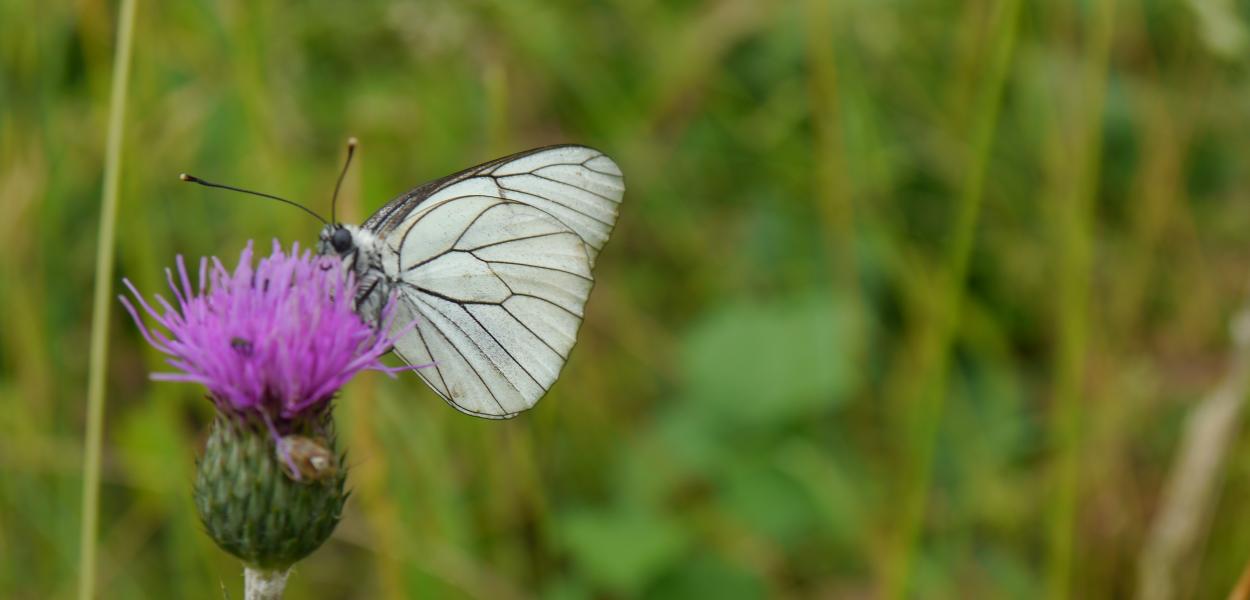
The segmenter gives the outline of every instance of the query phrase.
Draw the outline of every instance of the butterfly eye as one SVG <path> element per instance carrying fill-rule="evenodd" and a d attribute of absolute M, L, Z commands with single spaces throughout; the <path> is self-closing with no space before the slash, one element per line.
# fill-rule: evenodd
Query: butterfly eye
<path fill-rule="evenodd" d="M 352 246 L 352 237 L 349 231 L 340 227 L 333 232 L 331 239 L 331 243 L 335 251 L 340 254 L 344 254 L 351 250 Z"/>

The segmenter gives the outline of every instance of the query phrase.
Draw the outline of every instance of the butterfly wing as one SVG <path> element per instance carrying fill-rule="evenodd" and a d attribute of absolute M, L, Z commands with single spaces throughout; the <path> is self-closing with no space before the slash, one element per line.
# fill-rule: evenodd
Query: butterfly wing
<path fill-rule="evenodd" d="M 389 203 L 364 224 L 385 244 L 383 269 L 400 285 L 400 307 L 396 327 L 416 322 L 396 343 L 396 352 L 409 364 L 435 363 L 417 374 L 455 408 L 481 417 L 507 418 L 533 406 L 556 380 L 573 346 L 593 280 L 591 266 L 613 227 L 624 186 L 617 166 L 600 152 L 581 146 L 553 146 L 503 158 L 427 184 Z"/>
<path fill-rule="evenodd" d="M 606 242 L 614 226 L 624 189 L 622 174 L 615 162 L 598 150 L 581 145 L 556 145 L 531 150 L 498 159 L 422 185 L 390 201 L 361 226 L 385 237 L 414 216 L 419 209 L 467 195 L 484 195 L 513 201 L 533 206 L 564 224 L 580 236 L 588 248 L 592 265 L 598 253 Z"/>

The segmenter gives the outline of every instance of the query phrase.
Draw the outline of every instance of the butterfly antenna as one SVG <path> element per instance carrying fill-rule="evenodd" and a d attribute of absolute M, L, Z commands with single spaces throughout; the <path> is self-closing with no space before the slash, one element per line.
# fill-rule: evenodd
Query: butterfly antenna
<path fill-rule="evenodd" d="M 188 174 L 183 173 L 178 176 L 182 181 L 194 183 L 207 187 L 223 189 L 266 198 L 285 203 L 296 207 L 304 211 L 324 224 L 330 225 L 325 219 L 310 209 L 296 202 L 270 194 L 254 191 L 232 186 L 210 182 Z"/>
<path fill-rule="evenodd" d="M 347 142 L 347 156 L 343 167 L 336 182 L 332 198 L 331 211 L 331 221 L 338 223 L 336 216 L 336 210 L 337 198 L 349 167 L 351 163 L 358 140 L 354 137 L 350 137 Z"/>

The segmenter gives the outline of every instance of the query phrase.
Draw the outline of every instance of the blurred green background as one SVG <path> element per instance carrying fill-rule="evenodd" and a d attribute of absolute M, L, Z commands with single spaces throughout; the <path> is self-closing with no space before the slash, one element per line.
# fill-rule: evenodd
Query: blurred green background
<path fill-rule="evenodd" d="M 340 529 L 292 578 L 290 598 L 1101 597 L 1132 595 L 1187 418 L 1237 360 L 1227 329 L 1250 281 L 1250 90 L 1245 1 L 854 0 L 787 2 L 745 0 L 162 2 L 139 0 L 122 172 L 117 274 L 154 293 L 176 254 L 234 257 L 247 239 L 313 242 L 318 224 L 286 206 L 178 183 L 179 171 L 292 197 L 325 212 L 349 134 L 362 143 L 344 198 L 354 220 L 416 184 L 504 154 L 548 143 L 577 142 L 601 148 L 621 164 L 628 186 L 620 222 L 599 263 L 585 327 L 561 380 L 535 410 L 508 422 L 481 421 L 453 411 L 415 378 L 361 377 L 344 390 L 337 412 L 351 457 L 354 494 Z M 0 0 L 0 598 L 70 597 L 76 588 L 87 350 L 116 9 L 115 2 Z M 160 362 L 113 303 L 100 536 L 100 597 L 160 598 L 241 596 L 239 566 L 199 532 L 189 493 L 193 462 L 212 409 L 195 386 L 149 383 Z M 1190 511 L 1201 520 L 1198 538 L 1175 559 L 1175 597 L 1221 597 L 1250 559 L 1250 439 L 1233 439 L 1213 469 L 1216 492 Z"/>

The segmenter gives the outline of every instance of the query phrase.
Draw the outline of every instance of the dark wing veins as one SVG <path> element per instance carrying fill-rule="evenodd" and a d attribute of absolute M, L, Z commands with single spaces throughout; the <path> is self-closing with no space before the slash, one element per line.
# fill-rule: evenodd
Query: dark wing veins
<path fill-rule="evenodd" d="M 450 185 L 488 173 L 499 166 L 530 155 L 564 147 L 582 147 L 575 144 L 558 144 L 528 150 L 493 160 L 423 184 L 393 199 L 383 206 L 363 223 L 362 227 L 381 235 L 387 234 L 402 221 L 404 217 L 431 196 Z"/>

